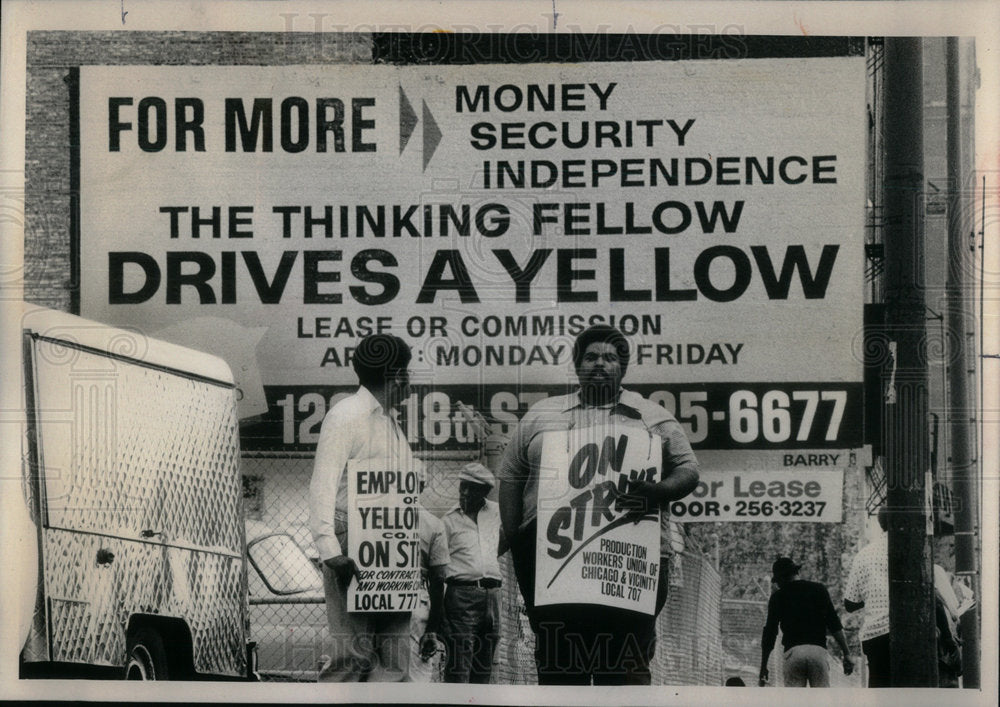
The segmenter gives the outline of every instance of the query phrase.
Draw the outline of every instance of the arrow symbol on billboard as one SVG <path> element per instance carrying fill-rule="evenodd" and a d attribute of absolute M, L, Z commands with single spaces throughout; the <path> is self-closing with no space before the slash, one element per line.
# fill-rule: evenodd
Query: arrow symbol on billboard
<path fill-rule="evenodd" d="M 442 134 L 437 124 L 427 106 L 425 101 L 422 101 L 423 125 L 423 169 L 425 170 L 433 154 L 441 140 Z"/>
<path fill-rule="evenodd" d="M 399 152 L 402 154 L 415 128 L 417 121 L 417 116 L 405 94 L 401 86 L 399 87 L 400 107 L 400 143 Z"/>

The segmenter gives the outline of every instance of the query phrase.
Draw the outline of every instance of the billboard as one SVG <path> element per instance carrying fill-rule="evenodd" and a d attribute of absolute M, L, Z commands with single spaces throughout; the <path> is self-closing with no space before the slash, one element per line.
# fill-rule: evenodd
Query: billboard
<path fill-rule="evenodd" d="M 472 404 L 507 431 L 530 404 L 575 382 L 570 355 L 574 336 L 592 323 L 611 323 L 629 336 L 634 352 L 624 384 L 666 405 L 685 426 L 696 449 L 847 449 L 861 446 L 861 361 L 865 140 L 864 57 L 483 65 L 194 66 L 85 66 L 80 68 L 81 194 L 79 253 L 82 315 L 112 324 L 233 347 L 253 354 L 234 368 L 247 374 L 243 410 L 258 422 L 244 429 L 244 448 L 313 450 L 325 410 L 356 384 L 349 362 L 359 336 L 380 331 L 400 335 L 414 345 L 413 393 L 400 408 L 401 423 L 414 447 L 429 450 L 472 447 L 473 435 L 455 403 Z"/>

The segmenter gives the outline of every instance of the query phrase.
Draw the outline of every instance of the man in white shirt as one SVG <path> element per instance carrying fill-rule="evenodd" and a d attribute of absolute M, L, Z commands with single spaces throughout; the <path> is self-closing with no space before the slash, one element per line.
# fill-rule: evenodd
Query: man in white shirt
<path fill-rule="evenodd" d="M 416 467 L 407 439 L 389 412 L 408 393 L 410 349 L 402 339 L 391 335 L 377 334 L 362 339 L 357 346 L 352 363 L 360 384 L 358 391 L 333 406 L 324 419 L 319 437 L 309 495 L 310 527 L 322 563 L 327 611 L 331 638 L 330 661 L 320 672 L 319 680 L 334 682 L 389 682 L 406 680 L 409 660 L 410 612 L 369 613 L 348 611 L 347 590 L 358 569 L 353 558 L 347 556 L 347 463 L 354 461 L 374 461 L 388 469 L 411 469 Z"/>
<path fill-rule="evenodd" d="M 443 517 L 450 559 L 447 571 L 447 585 L 444 604 L 444 635 L 448 653 L 444 680 L 453 683 L 489 683 L 494 655 L 500 637 L 500 597 L 501 575 L 497 556 L 500 536 L 500 521 L 498 504 L 485 498 L 496 483 L 492 474 L 483 464 L 471 463 L 462 468 L 459 478 L 459 503 Z"/>

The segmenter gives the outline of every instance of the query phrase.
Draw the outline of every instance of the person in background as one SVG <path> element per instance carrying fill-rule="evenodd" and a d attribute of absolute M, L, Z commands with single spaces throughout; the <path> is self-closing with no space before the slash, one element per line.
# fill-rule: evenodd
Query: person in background
<path fill-rule="evenodd" d="M 486 498 L 495 484 L 493 474 L 482 464 L 474 462 L 463 467 L 459 477 L 459 503 L 443 517 L 450 558 L 448 566 L 444 604 L 443 632 L 447 650 L 445 681 L 452 683 L 489 683 L 494 655 L 500 636 L 500 600 L 501 574 L 497 556 L 500 542 L 500 521 L 497 503 Z"/>
<path fill-rule="evenodd" d="M 852 564 L 845 591 L 845 607 L 850 613 L 864 608 L 865 614 L 861 630 L 862 649 L 868 661 L 869 687 L 892 687 L 889 610 L 888 542 L 889 510 L 883 505 L 877 515 L 880 532 L 873 541 L 859 551 Z M 939 687 L 958 687 L 962 668 L 961 642 L 958 631 L 958 620 L 962 610 L 948 573 L 936 563 L 933 567 L 935 626 L 937 636 Z"/>
<path fill-rule="evenodd" d="M 853 673 L 853 664 L 841 623 L 826 588 L 822 584 L 796 578 L 801 567 L 788 557 L 779 557 L 772 567 L 772 579 L 779 586 L 769 599 L 767 616 L 762 636 L 759 685 L 764 686 L 769 680 L 768 660 L 775 643 L 779 626 L 783 635 L 784 661 L 784 685 L 790 687 L 829 687 L 828 653 L 826 647 L 826 636 L 828 632 L 833 635 L 843 654 L 843 668 L 845 676 Z"/>
<path fill-rule="evenodd" d="M 959 602 L 953 588 L 950 574 L 938 564 L 934 564 L 935 614 L 935 621 L 937 640 L 939 687 L 956 688 L 960 686 L 960 677 L 963 671 L 961 643 L 959 631 Z"/>
<path fill-rule="evenodd" d="M 355 350 L 352 364 L 360 383 L 358 390 L 332 407 L 322 423 L 309 492 L 310 526 L 322 565 L 327 614 L 331 639 L 330 661 L 320 671 L 319 682 L 393 682 L 407 680 L 410 651 L 410 612 L 348 612 L 347 589 L 358 571 L 354 559 L 347 555 L 347 464 L 353 461 L 374 461 L 388 469 L 406 470 L 414 468 L 415 462 L 405 436 L 389 412 L 408 394 L 411 353 L 408 345 L 400 338 L 385 333 L 362 338 Z"/>
<path fill-rule="evenodd" d="M 864 609 L 864 618 L 860 630 L 861 647 L 868 664 L 868 687 L 874 688 L 891 686 L 889 618 L 888 535 L 888 509 L 884 505 L 878 510 L 877 519 L 880 530 L 872 541 L 858 552 L 852 563 L 844 593 L 844 606 L 849 613 Z"/>
<path fill-rule="evenodd" d="M 421 588 L 416 609 L 412 612 L 410 626 L 411 640 L 410 645 L 411 649 L 409 669 L 409 677 L 411 682 L 431 682 L 437 666 L 438 642 L 437 637 L 440 632 L 443 612 L 443 599 L 446 573 L 450 558 L 444 526 L 440 519 L 424 507 L 422 501 L 418 507 L 421 556 Z M 418 461 L 421 473 L 420 490 L 422 494 L 426 484 L 424 465 Z"/>

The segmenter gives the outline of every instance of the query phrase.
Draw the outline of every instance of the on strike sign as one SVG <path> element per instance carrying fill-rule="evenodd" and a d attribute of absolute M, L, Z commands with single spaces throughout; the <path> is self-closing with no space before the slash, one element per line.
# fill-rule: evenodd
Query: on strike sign
<path fill-rule="evenodd" d="M 368 461 L 348 463 L 348 555 L 357 563 L 358 577 L 348 590 L 348 611 L 369 612 L 387 612 L 410 611 L 416 607 L 418 589 L 420 585 L 420 554 L 418 501 L 419 491 L 419 476 L 416 470 L 388 470 L 382 465 Z"/>
<path fill-rule="evenodd" d="M 633 480 L 659 481 L 661 473 L 661 447 L 645 430 L 599 425 L 580 429 L 550 431 L 543 434 L 541 472 L 539 476 L 535 600 L 536 605 L 585 603 L 624 608 L 652 615 L 654 611 L 660 558 L 660 514 L 654 511 L 635 519 L 620 498 Z"/>

